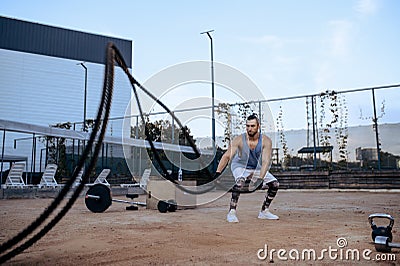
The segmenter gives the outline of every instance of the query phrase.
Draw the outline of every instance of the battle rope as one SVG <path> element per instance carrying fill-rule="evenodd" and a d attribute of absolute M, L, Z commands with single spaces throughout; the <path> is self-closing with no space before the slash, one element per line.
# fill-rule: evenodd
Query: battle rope
<path fill-rule="evenodd" d="M 169 113 L 179 126 L 185 138 L 188 142 L 196 156 L 200 157 L 200 153 L 197 149 L 196 145 L 189 136 L 187 127 L 184 127 L 180 121 L 170 109 L 154 95 L 141 84 L 131 75 L 127 66 L 122 56 L 117 48 L 115 48 L 115 59 L 128 77 L 132 87 L 142 122 L 145 127 L 145 133 L 147 140 L 150 144 L 151 150 L 166 179 L 175 184 L 176 187 L 185 192 L 191 194 L 204 194 L 218 187 L 222 188 L 225 192 L 232 191 L 243 193 L 251 193 L 257 190 L 261 187 L 260 180 L 256 183 L 255 189 L 249 190 L 242 190 L 234 189 L 233 186 L 226 187 L 221 181 L 221 175 L 211 175 L 207 167 L 205 167 L 200 158 L 200 163 L 209 178 L 214 180 L 204 186 L 206 187 L 200 190 L 198 185 L 195 190 L 188 189 L 180 184 L 170 175 L 161 159 L 147 128 L 142 108 L 136 87 L 137 86 L 168 113 Z"/>
<path fill-rule="evenodd" d="M 4 243 L 0 244 L 0 254 L 4 253 L 0 258 L 0 264 L 5 262 L 27 249 L 49 232 L 66 214 L 76 201 L 89 179 L 90 174 L 94 168 L 104 139 L 110 112 L 112 100 L 114 77 L 114 63 L 116 62 L 121 67 L 128 77 L 133 89 L 143 125 L 145 125 L 145 120 L 140 102 L 135 85 L 137 86 L 158 104 L 167 111 L 180 127 L 186 139 L 197 157 L 201 157 L 194 142 L 190 137 L 186 127 L 183 126 L 180 121 L 170 109 L 146 89 L 130 74 L 127 66 L 120 52 L 113 43 L 108 43 L 106 53 L 106 62 L 102 94 L 94 127 L 84 151 L 81 156 L 71 178 L 67 182 L 54 200 L 43 212 L 39 217 L 14 237 Z M 214 178 L 211 184 L 207 187 L 201 190 L 191 190 L 181 185 L 171 177 L 162 161 L 146 127 L 145 128 L 145 133 L 154 156 L 161 168 L 167 180 L 171 181 L 180 189 L 185 192 L 192 194 L 203 194 L 214 189 L 217 185 L 227 191 L 232 191 L 232 187 L 227 188 L 220 181 L 220 176 L 213 176 L 206 167 L 204 169 L 209 178 Z M 5 253 L 8 250 L 20 243 L 42 225 L 62 202 L 73 186 L 80 171 L 84 168 L 85 162 L 92 150 L 94 144 L 94 150 L 91 159 L 79 185 L 77 186 L 72 195 L 63 208 L 38 232 L 22 244 Z M 258 189 L 259 187 L 251 191 L 237 191 L 243 193 L 251 193 Z"/>
<path fill-rule="evenodd" d="M 195 190 L 188 189 L 180 184 L 170 175 L 160 157 L 146 126 L 145 127 L 145 133 L 147 140 L 149 143 L 153 154 L 163 173 L 165 178 L 176 185 L 176 187 L 185 192 L 191 194 L 204 194 L 218 187 L 223 189 L 224 191 L 229 192 L 251 193 L 261 188 L 262 180 L 260 180 L 254 185 L 256 185 L 255 189 L 249 190 L 237 189 L 233 188 L 233 184 L 227 188 L 221 181 L 221 175 L 212 175 L 209 171 L 207 167 L 205 167 L 200 158 L 200 163 L 206 174 L 212 181 L 204 186 L 206 187 L 200 190 L 198 185 Z M 170 109 L 162 102 L 141 84 L 130 74 L 127 66 L 122 56 L 118 50 L 116 50 L 116 60 L 128 77 L 132 86 L 141 119 L 143 125 L 146 125 L 146 123 L 140 101 L 137 91 L 136 86 L 140 88 L 144 92 L 153 100 L 163 108 L 175 120 L 196 156 L 200 157 L 200 153 L 197 148 L 195 143 L 189 135 L 187 127 L 184 127 L 180 121 Z"/>
<path fill-rule="evenodd" d="M 127 66 L 120 52 L 116 48 L 116 60 L 128 77 L 132 86 L 136 101 L 140 114 L 143 125 L 146 124 L 141 104 L 138 95 L 137 91 L 136 86 L 144 92 L 153 100 L 162 107 L 165 111 L 169 113 L 176 122 L 182 131 L 185 138 L 188 142 L 196 156 L 200 158 L 200 153 L 197 149 L 196 145 L 190 137 L 186 127 L 184 127 L 180 121 L 170 109 L 162 102 L 142 85 L 130 74 Z M 155 159 L 161 168 L 165 178 L 176 185 L 180 189 L 185 192 L 192 194 L 203 194 L 212 190 L 215 188 L 215 184 L 213 183 L 207 187 L 201 190 L 196 189 L 196 191 L 187 188 L 181 185 L 175 180 L 172 177 L 168 172 L 163 162 L 162 162 L 158 152 L 154 145 L 154 143 L 149 134 L 147 127 L 145 127 L 145 134 L 148 142 L 149 142 L 151 150 Z M 213 178 L 213 177 L 206 167 L 202 167 L 205 171 L 209 178 Z"/>
<path fill-rule="evenodd" d="M 89 175 L 94 168 L 103 141 L 107 126 L 112 99 L 114 68 L 113 69 L 115 47 L 112 43 L 107 45 L 107 63 L 105 69 L 105 76 L 101 100 L 99 106 L 95 125 L 82 155 L 72 176 L 68 181 L 55 199 L 39 217 L 27 227 L 11 239 L 0 245 L 0 251 L 2 254 L 23 240 L 45 222 L 45 221 L 54 211 L 65 197 L 73 185 L 79 173 L 83 168 L 86 160 L 91 152 L 94 143 L 96 143 L 92 157 L 79 185 L 75 190 L 71 197 L 66 204 L 54 218 L 48 223 L 37 233 L 24 243 L 5 254 L 0 257 L 0 264 L 12 258 L 27 249 L 40 239 L 56 225 L 70 209 L 82 191 L 89 178 Z"/>

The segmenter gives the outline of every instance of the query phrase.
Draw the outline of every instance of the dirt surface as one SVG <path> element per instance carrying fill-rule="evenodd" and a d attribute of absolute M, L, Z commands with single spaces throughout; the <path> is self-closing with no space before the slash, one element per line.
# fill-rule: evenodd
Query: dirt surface
<path fill-rule="evenodd" d="M 376 252 L 372 243 L 368 215 L 372 213 L 389 213 L 395 218 L 393 233 L 394 242 L 400 242 L 400 193 L 377 192 L 297 191 L 278 191 L 278 194 L 270 209 L 281 218 L 277 221 L 256 219 L 265 192 L 261 191 L 255 193 L 241 195 L 238 207 L 238 217 L 240 222 L 236 224 L 226 223 L 226 216 L 231 195 L 226 195 L 217 200 L 194 209 L 179 210 L 173 213 L 161 213 L 143 208 L 136 211 L 126 211 L 124 204 L 115 203 L 104 213 L 92 213 L 86 209 L 83 198 L 80 198 L 64 218 L 43 238 L 27 250 L 8 261 L 5 265 L 173 265 L 216 265 L 225 264 L 240 265 L 285 264 L 308 265 L 312 264 L 335 265 L 342 264 L 400 265 L 400 249 L 392 249 L 394 261 L 378 262 L 379 257 L 393 260 L 389 255 Z M 0 239 L 2 244 L 30 223 L 49 205 L 51 199 L 9 199 L 0 201 L 1 224 Z M 359 250 L 359 259 L 352 257 L 347 250 Z M 363 253 L 367 248 L 373 251 L 367 255 L 371 260 L 363 259 Z M 342 241 L 347 241 L 347 246 L 340 248 L 337 242 L 340 237 Z M 375 221 L 379 224 L 387 224 L 387 219 Z M 316 250 L 315 259 L 307 250 Z M 295 261 L 296 253 L 299 252 L 299 259 Z M 276 250 L 281 249 L 280 257 Z"/>

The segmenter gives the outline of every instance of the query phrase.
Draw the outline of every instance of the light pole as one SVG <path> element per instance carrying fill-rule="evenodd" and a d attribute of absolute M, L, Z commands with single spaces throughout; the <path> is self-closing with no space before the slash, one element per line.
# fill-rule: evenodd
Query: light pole
<path fill-rule="evenodd" d="M 214 102 L 214 73 L 213 54 L 213 41 L 212 37 L 210 33 L 214 31 L 215 30 L 211 30 L 200 33 L 201 34 L 207 34 L 210 40 L 211 60 L 211 73 L 212 93 L 212 140 L 213 152 L 214 156 L 216 155 L 216 147 L 215 143 L 216 139 L 215 134 L 215 116 L 214 107 L 215 109 Z M 215 172 L 217 167 L 216 162 L 216 158 L 214 157 L 213 162 L 213 172 Z"/>
<path fill-rule="evenodd" d="M 79 65 L 80 65 L 84 68 L 85 72 L 85 81 L 84 98 L 84 102 L 83 119 L 83 131 L 85 132 L 87 131 L 86 126 L 86 114 L 87 92 L 87 68 L 83 62 L 79 63 Z"/>
<path fill-rule="evenodd" d="M 378 127 L 378 119 L 376 113 L 375 95 L 375 91 L 376 90 L 372 89 L 372 94 L 373 106 L 374 116 L 373 121 L 375 129 L 376 144 L 377 150 L 378 168 L 378 170 L 381 170 L 381 163 L 380 146 L 379 136 Z"/>

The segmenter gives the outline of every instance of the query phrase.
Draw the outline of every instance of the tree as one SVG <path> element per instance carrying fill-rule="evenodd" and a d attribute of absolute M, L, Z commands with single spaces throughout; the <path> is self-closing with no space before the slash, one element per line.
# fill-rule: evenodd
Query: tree
<path fill-rule="evenodd" d="M 58 175 L 65 176 L 69 174 L 67 170 L 67 166 L 66 143 L 66 139 L 61 137 L 56 137 L 47 136 L 40 138 L 40 142 L 46 143 L 47 152 L 46 165 L 49 163 L 54 163 L 58 165 L 57 172 Z M 54 125 L 50 125 L 50 127 L 65 129 L 71 129 L 72 125 L 69 121 L 65 123 L 58 123 Z"/>
<path fill-rule="evenodd" d="M 148 117 L 146 117 L 146 123 L 144 127 L 142 122 L 138 127 L 135 126 L 131 127 L 131 137 L 135 138 L 137 131 L 138 133 L 138 138 L 148 140 L 148 138 L 155 142 L 161 142 L 177 144 L 182 145 L 190 145 L 189 139 L 185 138 L 184 134 L 185 130 L 190 139 L 195 143 L 194 137 L 190 134 L 190 129 L 186 126 L 184 126 L 184 131 L 177 127 L 173 127 L 172 123 L 168 120 L 157 120 L 153 122 L 150 122 Z M 145 128 L 148 131 L 146 136 Z"/>

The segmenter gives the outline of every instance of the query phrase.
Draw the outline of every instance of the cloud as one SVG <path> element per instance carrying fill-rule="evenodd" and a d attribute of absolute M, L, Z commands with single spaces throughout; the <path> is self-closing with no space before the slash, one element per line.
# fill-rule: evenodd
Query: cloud
<path fill-rule="evenodd" d="M 333 20 L 328 22 L 328 34 L 324 41 L 326 45 L 324 48 L 324 52 L 317 62 L 317 68 L 314 77 L 314 83 L 318 89 L 319 88 L 331 87 L 335 82 L 335 76 L 340 72 L 343 65 L 349 60 L 351 60 L 354 34 L 354 26 L 352 22 L 348 20 Z"/>
<path fill-rule="evenodd" d="M 376 12 L 378 8 L 378 4 L 376 0 L 358 0 L 358 1 L 354 7 L 354 10 L 360 14 L 361 16 L 365 16 L 372 15 Z"/>
<path fill-rule="evenodd" d="M 337 56 L 344 57 L 348 55 L 350 51 L 353 24 L 350 22 L 346 20 L 335 20 L 337 21 L 332 21 L 328 24 L 330 25 L 332 29 L 332 33 L 329 42 L 330 48 L 330 52 L 332 56 Z"/>

